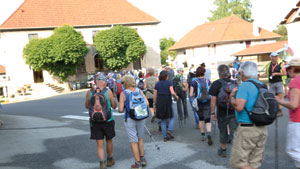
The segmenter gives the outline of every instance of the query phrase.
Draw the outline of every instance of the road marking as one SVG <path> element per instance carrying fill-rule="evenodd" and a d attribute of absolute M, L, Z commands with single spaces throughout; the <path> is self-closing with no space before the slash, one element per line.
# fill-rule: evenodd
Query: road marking
<path fill-rule="evenodd" d="M 82 120 L 89 120 L 90 117 L 86 116 L 70 115 L 65 115 L 67 116 L 60 116 L 63 118 L 73 119 Z"/>

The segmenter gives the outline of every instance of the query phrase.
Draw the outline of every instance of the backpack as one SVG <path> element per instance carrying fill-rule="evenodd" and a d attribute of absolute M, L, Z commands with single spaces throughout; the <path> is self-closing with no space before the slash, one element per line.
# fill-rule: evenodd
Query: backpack
<path fill-rule="evenodd" d="M 111 113 L 108 109 L 108 105 L 107 101 L 105 97 L 105 92 L 109 89 L 105 88 L 101 91 L 100 92 L 100 88 L 96 88 L 96 90 L 94 91 L 90 90 L 92 98 L 91 96 L 91 98 L 89 106 L 89 112 L 90 118 L 92 121 L 101 123 L 105 122 L 111 118 Z"/>
<path fill-rule="evenodd" d="M 142 90 L 144 90 L 144 79 L 142 78 L 140 79 L 139 80 L 139 81 L 137 85 L 138 88 Z"/>
<path fill-rule="evenodd" d="M 184 92 L 180 83 L 180 80 L 181 82 L 180 76 L 176 75 L 173 79 L 172 81 L 174 90 L 177 95 L 182 98 L 183 97 L 184 97 L 185 92 Z"/>
<path fill-rule="evenodd" d="M 108 87 L 112 90 L 114 86 L 114 79 L 110 78 L 108 80 Z"/>
<path fill-rule="evenodd" d="M 123 88 L 122 83 L 117 81 L 116 84 L 116 94 L 119 95 L 120 95 L 123 90 Z"/>
<path fill-rule="evenodd" d="M 127 113 L 128 113 L 131 119 L 136 120 L 142 120 L 148 117 L 149 115 L 148 107 L 146 102 L 142 94 L 141 93 L 139 88 L 134 89 L 137 91 L 133 92 L 127 89 L 124 92 L 126 99 L 128 99 L 125 104 L 126 112 Z"/>
<path fill-rule="evenodd" d="M 231 80 L 227 82 L 223 79 L 218 80 L 221 82 L 222 86 L 217 96 L 217 103 L 219 108 L 229 110 L 233 110 L 233 107 L 231 103 L 230 102 L 230 97 L 229 97 L 232 90 L 234 88 L 238 87 L 237 81 L 229 79 Z"/>
<path fill-rule="evenodd" d="M 198 79 L 194 80 L 196 81 L 198 87 L 197 88 L 197 99 L 199 103 L 204 103 L 208 102 L 211 98 L 212 97 L 208 94 L 209 88 L 209 84 L 208 86 L 209 81 L 206 79 L 205 78 L 205 82 L 202 82 Z"/>
<path fill-rule="evenodd" d="M 249 116 L 252 122 L 257 126 L 262 126 L 272 124 L 275 119 L 276 119 L 278 110 L 279 110 L 277 101 L 274 94 L 268 90 L 267 86 L 264 84 L 259 84 L 251 80 L 250 80 L 246 82 L 249 82 L 253 84 L 254 84 L 259 91 L 259 94 L 255 103 L 254 107 L 252 111 L 248 111 L 245 106 L 245 109 Z"/>

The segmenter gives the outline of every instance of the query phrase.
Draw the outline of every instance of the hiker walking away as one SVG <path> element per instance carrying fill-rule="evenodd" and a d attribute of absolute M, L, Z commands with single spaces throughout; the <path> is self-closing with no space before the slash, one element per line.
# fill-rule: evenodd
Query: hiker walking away
<path fill-rule="evenodd" d="M 138 75 L 138 78 L 136 80 L 136 85 L 139 89 L 143 91 L 144 90 L 144 86 L 145 80 L 143 77 L 144 76 L 142 72 L 140 71 Z"/>
<path fill-rule="evenodd" d="M 166 72 L 167 70 L 169 75 L 168 80 L 171 81 L 172 81 L 174 77 L 175 74 L 174 71 L 170 66 L 166 65 L 165 68 Z"/>
<path fill-rule="evenodd" d="M 203 67 L 198 67 L 196 70 L 196 74 L 197 78 L 192 83 L 190 93 L 190 97 L 197 99 L 198 104 L 198 108 L 197 112 L 199 117 L 199 126 L 201 134 L 201 137 L 202 141 L 205 141 L 205 129 L 206 126 L 207 137 L 207 141 L 208 145 L 212 145 L 213 143 L 211 136 L 211 131 L 210 112 L 210 97 L 208 93 L 211 82 L 207 79 L 204 77 L 205 73 L 205 68 Z M 205 124 L 205 128 L 204 125 L 204 123 Z"/>
<path fill-rule="evenodd" d="M 152 117 L 151 122 L 154 122 L 155 115 L 153 107 L 153 103 L 154 89 L 156 81 L 155 70 L 153 68 L 149 68 L 148 71 L 149 76 L 145 81 L 144 88 L 146 91 L 145 96 L 146 94 L 147 100 L 148 98 L 150 112 Z"/>
<path fill-rule="evenodd" d="M 234 88 L 231 93 L 230 96 L 231 103 L 235 109 L 235 113 L 238 124 L 239 123 L 236 131 L 231 153 L 230 162 L 232 168 L 251 169 L 256 169 L 260 167 L 262 163 L 264 154 L 265 145 L 267 138 L 267 126 L 256 126 L 250 119 L 250 117 L 246 110 L 253 110 L 255 104 L 259 94 L 259 90 L 253 83 L 249 82 L 249 80 L 253 81 L 259 84 L 263 85 L 264 84 L 257 79 L 258 71 L 257 64 L 251 61 L 247 61 L 242 63 L 240 69 L 242 82 L 238 88 Z"/>
<path fill-rule="evenodd" d="M 131 148 L 133 156 L 135 160 L 135 164 L 131 165 L 131 169 L 142 169 L 142 166 L 146 166 L 147 162 L 144 156 L 144 143 L 142 138 L 144 133 L 144 129 L 147 115 L 142 118 L 138 120 L 136 115 L 140 115 L 142 116 L 144 115 L 143 111 L 147 111 L 148 101 L 143 93 L 140 89 L 135 87 L 135 81 L 133 75 L 126 75 L 122 78 L 122 82 L 124 85 L 125 90 L 121 93 L 120 98 L 118 109 L 120 113 L 124 112 L 125 107 L 125 119 L 124 124 L 128 135 Z M 130 107 L 135 104 L 138 107 Z M 139 112 L 134 112 L 138 110 Z M 146 110 L 143 109 L 146 108 Z"/>
<path fill-rule="evenodd" d="M 195 72 L 196 71 L 192 69 L 192 66 L 191 68 L 188 75 L 187 74 L 188 90 L 190 93 L 190 90 L 193 80 L 197 79 Z M 196 129 L 200 128 L 199 127 L 199 118 L 196 110 L 193 106 L 192 103 L 193 99 L 190 96 L 190 94 L 188 94 L 189 101 L 191 105 L 193 113 L 194 113 L 195 121 L 196 125 Z"/>
<path fill-rule="evenodd" d="M 205 78 L 209 80 L 211 80 L 211 71 L 208 67 L 207 69 L 206 66 L 204 62 L 200 65 L 200 66 L 204 68 L 205 68 L 206 72 L 205 73 Z"/>
<path fill-rule="evenodd" d="M 175 100 L 178 98 L 173 88 L 172 82 L 168 80 L 168 75 L 169 77 L 168 71 L 161 71 L 159 76 L 159 80 L 156 84 L 154 90 L 154 95 L 153 100 L 154 104 L 154 108 L 156 111 L 156 117 L 161 120 L 160 124 L 161 126 L 164 142 L 171 140 L 169 139 L 174 139 L 172 132 L 174 128 L 175 117 L 174 112 L 172 106 L 172 100 L 171 96 L 174 96 Z"/>
<path fill-rule="evenodd" d="M 173 84 L 174 90 L 178 97 L 177 104 L 177 109 L 180 122 L 181 121 L 183 120 L 183 116 L 184 114 L 184 119 L 188 118 L 187 101 L 186 103 L 187 93 L 188 86 L 186 78 L 183 75 L 184 71 L 182 68 L 178 68 L 177 70 L 177 74 L 174 78 L 173 80 Z"/>
<path fill-rule="evenodd" d="M 277 52 L 272 52 L 270 55 L 271 60 L 272 61 L 267 64 L 265 73 L 259 75 L 259 77 L 268 77 L 269 85 L 270 90 L 277 96 L 281 99 L 285 98 L 284 97 L 283 90 L 283 77 L 284 79 L 286 75 L 286 71 L 284 67 L 283 69 L 283 62 L 281 61 L 279 61 L 278 54 Z M 278 116 L 282 116 L 282 108 L 281 105 L 278 114 Z"/>
<path fill-rule="evenodd" d="M 119 102 L 120 98 L 120 94 L 121 94 L 124 88 L 122 83 L 121 82 L 121 75 L 119 74 L 118 73 L 117 78 L 115 85 L 115 89 L 118 102 Z"/>
<path fill-rule="evenodd" d="M 285 66 L 288 74 L 292 79 L 291 83 L 290 81 L 288 96 L 288 101 L 285 101 L 285 100 L 278 97 L 277 98 L 278 103 L 285 107 L 289 109 L 289 122 L 287 128 L 287 138 L 286 151 L 289 156 L 295 161 L 295 164 L 298 169 L 300 169 L 300 115 L 300 57 L 295 57 Z"/>
<path fill-rule="evenodd" d="M 236 87 L 237 87 L 237 82 L 229 78 L 230 76 L 230 71 L 228 66 L 223 64 L 218 67 L 218 71 L 219 79 L 213 82 L 210 88 L 209 93 L 212 97 L 211 98 L 211 110 L 212 120 L 216 121 L 216 119 L 218 123 L 220 147 L 218 150 L 218 155 L 222 157 L 226 157 L 226 144 L 231 142 L 231 140 L 233 140 L 234 131 L 236 130 L 237 124 L 234 112 L 234 109 L 230 102 L 229 98 L 231 90 Z M 231 134 L 228 134 L 227 126 L 229 126 L 229 133 Z"/>
<path fill-rule="evenodd" d="M 92 89 L 87 92 L 86 96 L 85 107 L 90 110 L 89 111 L 89 112 L 94 111 L 94 108 L 93 104 L 95 104 L 95 100 L 93 101 L 94 96 L 95 92 L 99 89 L 100 91 L 104 96 L 106 100 L 107 104 L 106 105 L 102 105 L 99 107 L 103 106 L 107 106 L 106 107 L 102 107 L 102 110 L 100 110 L 103 114 L 104 110 L 108 110 L 110 118 L 108 120 L 107 118 L 105 122 L 97 122 L 95 118 L 90 114 L 91 118 L 90 119 L 90 139 L 95 140 L 96 140 L 97 146 L 97 150 L 98 156 L 100 160 L 100 169 L 106 169 L 106 167 L 110 167 L 110 166 L 114 165 L 115 162 L 113 158 L 113 142 L 112 140 L 115 136 L 115 127 L 114 129 L 115 124 L 111 108 L 116 108 L 116 103 L 112 93 L 107 87 L 106 89 L 107 83 L 107 79 L 104 75 L 99 75 L 96 79 L 96 84 L 97 86 L 96 91 L 92 90 Z M 106 140 L 106 142 L 107 158 L 105 160 L 104 143 L 104 136 Z"/>

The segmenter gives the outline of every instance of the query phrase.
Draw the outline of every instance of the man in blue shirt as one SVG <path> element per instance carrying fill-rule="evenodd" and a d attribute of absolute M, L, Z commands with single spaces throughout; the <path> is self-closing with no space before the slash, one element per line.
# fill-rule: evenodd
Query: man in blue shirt
<path fill-rule="evenodd" d="M 230 162 L 232 168 L 251 169 L 255 169 L 260 167 L 262 163 L 264 154 L 264 149 L 267 137 L 267 126 L 255 126 L 250 119 L 248 114 L 245 110 L 245 106 L 250 112 L 254 106 L 259 93 L 259 91 L 254 84 L 246 80 L 252 80 L 258 83 L 263 83 L 257 80 L 258 71 L 257 70 L 257 64 L 250 61 L 245 61 L 241 66 L 241 78 L 243 82 L 238 88 L 233 89 L 230 95 L 230 99 L 232 104 L 235 109 L 235 113 L 238 124 L 239 123 L 234 140 Z"/>

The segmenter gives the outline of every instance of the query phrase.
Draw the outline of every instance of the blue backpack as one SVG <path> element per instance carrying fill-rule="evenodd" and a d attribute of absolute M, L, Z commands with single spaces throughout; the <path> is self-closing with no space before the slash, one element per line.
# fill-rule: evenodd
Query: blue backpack
<path fill-rule="evenodd" d="M 108 86 L 112 91 L 114 87 L 114 79 L 109 78 L 108 81 Z"/>
<path fill-rule="evenodd" d="M 129 114 L 129 117 L 134 120 L 142 120 L 148 117 L 149 116 L 149 112 L 147 104 L 142 94 L 141 93 L 139 88 L 134 89 L 137 91 L 133 92 L 127 89 L 123 92 L 126 98 L 125 105 L 126 113 Z"/>
<path fill-rule="evenodd" d="M 197 99 L 199 102 L 200 103 L 204 103 L 208 102 L 211 98 L 212 97 L 208 94 L 209 88 L 209 80 L 205 79 L 205 82 L 198 80 L 200 79 L 195 79 L 196 82 L 198 87 L 197 90 Z"/>

